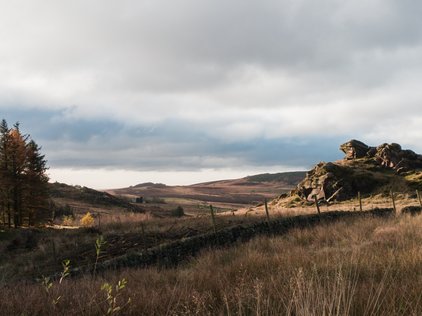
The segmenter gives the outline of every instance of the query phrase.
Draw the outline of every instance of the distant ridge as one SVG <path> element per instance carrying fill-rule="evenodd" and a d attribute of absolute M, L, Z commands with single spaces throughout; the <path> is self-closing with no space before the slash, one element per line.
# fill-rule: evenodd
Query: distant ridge
<path fill-rule="evenodd" d="M 301 181 L 306 175 L 306 171 L 293 171 L 295 172 L 291 172 L 275 173 L 274 174 L 268 173 L 260 174 L 251 176 L 247 176 L 245 179 L 249 181 L 256 182 L 281 182 L 292 185 L 295 185 Z"/>
<path fill-rule="evenodd" d="M 130 187 L 137 188 L 149 187 L 158 188 L 163 188 L 167 186 L 166 184 L 158 183 L 148 182 L 144 182 L 146 183 L 141 183 L 134 186 L 132 186 Z"/>
<path fill-rule="evenodd" d="M 237 204 L 239 208 L 248 205 L 254 205 L 261 202 L 265 199 L 271 199 L 291 191 L 305 176 L 307 172 L 301 171 L 296 172 L 274 173 L 265 173 L 237 179 L 230 179 L 185 185 L 172 186 L 159 183 L 154 183 L 150 182 L 142 183 L 126 188 L 108 190 L 109 193 L 130 198 L 142 197 L 146 199 L 158 198 L 166 200 L 175 198 L 208 203 L 220 203 Z"/>

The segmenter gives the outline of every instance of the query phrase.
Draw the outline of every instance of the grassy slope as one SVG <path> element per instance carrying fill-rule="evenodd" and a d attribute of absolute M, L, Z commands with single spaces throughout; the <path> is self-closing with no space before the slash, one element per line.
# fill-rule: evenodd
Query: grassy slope
<path fill-rule="evenodd" d="M 135 205 L 110 194 L 85 187 L 76 186 L 72 186 L 58 182 L 49 184 L 50 195 L 54 203 L 60 206 L 68 205 L 77 212 L 81 212 L 86 213 L 86 211 L 99 209 L 108 210 L 118 210 L 124 212 L 145 212 L 139 205 Z"/>
<path fill-rule="evenodd" d="M 374 219 L 352 220 L 306 229 L 296 229 L 281 237 L 258 237 L 249 242 L 226 249 L 204 251 L 199 257 L 176 269 L 159 270 L 155 268 L 126 270 L 117 272 L 108 272 L 94 279 L 88 276 L 77 279 L 68 279 L 59 285 L 57 281 L 47 294 L 39 284 L 21 282 L 22 276 L 33 276 L 34 269 L 38 273 L 58 270 L 60 260 L 70 257 L 75 264 L 80 260 L 92 264 L 95 259 L 94 243 L 97 231 L 40 232 L 37 245 L 31 247 L 31 237 L 25 236 L 19 240 L 19 231 L 0 232 L 0 245 L 2 249 L 0 290 L 3 294 L 0 300 L 0 311 L 6 315 L 19 314 L 68 315 L 92 315 L 105 314 L 107 307 L 106 296 L 100 285 L 106 282 L 115 283 L 123 278 L 128 279 L 128 284 L 117 300 L 117 304 L 123 305 L 130 296 L 132 302 L 124 308 L 124 315 L 237 314 L 278 315 L 282 314 L 295 315 L 380 315 L 422 315 L 422 253 L 419 248 L 422 241 L 422 216 L 412 218 Z M 153 245 L 190 235 L 193 229 L 210 231 L 209 218 L 186 218 L 177 220 L 154 220 L 147 223 L 146 239 Z M 135 245 L 132 240 L 137 241 L 142 231 L 140 223 L 146 221 L 145 214 L 132 214 L 103 223 L 102 229 L 109 243 L 110 251 L 126 251 Z M 236 216 L 235 221 L 258 220 L 250 217 Z M 18 248 L 8 252 L 7 247 L 14 244 L 16 239 Z M 222 216 L 217 220 L 230 223 L 233 219 Z M 403 195 L 403 204 L 416 202 Z M 51 299 L 62 296 L 57 305 L 51 304 Z M 366 208 L 380 202 L 369 199 Z M 52 239 L 55 243 L 56 258 L 53 258 Z M 277 203 L 271 205 L 273 213 L 277 210 Z"/>
<path fill-rule="evenodd" d="M 414 170 L 399 174 L 395 171 L 391 169 L 383 167 L 376 163 L 373 159 L 361 158 L 362 159 L 346 160 L 341 160 L 334 162 L 334 163 L 344 167 L 347 167 L 350 173 L 348 176 L 353 179 L 356 184 L 359 184 L 365 188 L 362 191 L 368 194 L 374 194 L 387 193 L 391 190 L 400 193 L 414 193 L 416 189 L 422 189 L 422 170 Z"/>
<path fill-rule="evenodd" d="M 305 171 L 298 171 L 294 172 L 288 172 L 271 174 L 269 173 L 260 174 L 246 177 L 245 179 L 248 181 L 253 182 L 278 182 L 288 184 L 294 186 L 298 183 L 305 177 L 306 173 Z"/>
<path fill-rule="evenodd" d="M 115 283 L 123 278 L 128 279 L 128 284 L 116 301 L 122 306 L 130 296 L 132 302 L 124 308 L 124 315 L 170 315 L 191 314 L 208 315 L 225 314 L 278 315 L 282 314 L 299 315 L 398 315 L 422 315 L 422 254 L 420 247 L 422 240 L 422 216 L 386 219 L 360 219 L 307 229 L 297 229 L 281 237 L 260 237 L 231 248 L 204 252 L 200 257 L 177 269 L 159 270 L 155 268 L 126 270 L 114 273 L 110 272 L 95 279 L 89 277 L 65 280 L 60 286 L 56 283 L 48 296 L 37 284 L 21 284 L 16 292 L 16 284 L 1 287 L 0 310 L 6 314 L 41 314 L 96 315 L 106 311 L 105 293 L 99 289 L 105 281 Z M 55 307 L 50 303 L 51 297 L 62 295 L 61 301 Z"/>

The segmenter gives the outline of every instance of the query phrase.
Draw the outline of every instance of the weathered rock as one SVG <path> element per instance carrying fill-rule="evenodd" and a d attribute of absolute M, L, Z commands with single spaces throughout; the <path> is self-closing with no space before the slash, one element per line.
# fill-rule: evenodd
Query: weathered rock
<path fill-rule="evenodd" d="M 399 172 L 403 172 L 408 171 L 413 169 L 422 168 L 422 156 L 417 154 L 410 150 L 403 150 L 399 144 L 391 143 L 393 144 L 383 144 L 377 147 L 377 150 L 374 156 L 376 160 L 380 165 L 384 167 L 391 168 Z"/>
<path fill-rule="evenodd" d="M 306 177 L 298 186 L 297 194 L 308 201 L 313 201 L 315 194 L 319 200 L 321 199 L 326 200 L 345 195 L 348 197 L 349 193 L 340 191 L 348 191 L 347 184 L 345 188 L 343 179 L 347 177 L 350 172 L 347 168 L 340 166 L 330 162 L 328 163 L 320 162 L 315 168 L 308 172 Z"/>
<path fill-rule="evenodd" d="M 340 150 L 342 150 L 346 155 L 345 159 L 351 159 L 362 158 L 366 157 L 367 154 L 370 149 L 371 148 L 362 142 L 354 139 L 347 142 L 345 143 L 340 146 Z"/>
<path fill-rule="evenodd" d="M 347 155 L 343 158 L 346 160 L 352 160 L 362 158 L 375 158 L 375 160 L 380 166 L 393 169 L 397 171 L 402 172 L 418 168 L 422 168 L 422 156 L 417 154 L 411 150 L 403 150 L 399 144 L 395 143 L 389 144 L 385 143 L 377 147 L 371 147 L 358 140 L 351 140 L 341 145 L 340 149 Z"/>
<path fill-rule="evenodd" d="M 403 150 L 401 146 L 395 143 L 389 144 L 383 144 L 377 147 L 371 147 L 358 140 L 352 140 L 340 146 L 340 148 L 346 155 L 344 160 L 332 163 L 326 163 L 322 162 L 316 165 L 312 170 L 308 172 L 305 179 L 298 185 L 296 190 L 291 194 L 297 194 L 302 198 L 309 201 L 313 201 L 315 196 L 320 200 L 338 200 L 338 201 L 355 198 L 358 192 L 366 194 L 382 191 L 384 186 L 391 187 L 399 183 L 397 182 L 406 183 L 406 180 L 400 174 L 418 169 L 422 169 L 422 156 L 410 150 Z M 392 174 L 389 170 L 396 171 Z"/>

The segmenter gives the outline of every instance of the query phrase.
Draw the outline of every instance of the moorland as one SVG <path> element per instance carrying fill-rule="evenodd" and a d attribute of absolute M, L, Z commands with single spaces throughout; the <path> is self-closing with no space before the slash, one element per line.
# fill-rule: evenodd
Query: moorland
<path fill-rule="evenodd" d="M 283 315 L 422 315 L 422 217 L 419 191 L 422 187 L 422 160 L 420 156 L 393 143 L 372 147 L 357 141 L 351 141 L 340 146 L 347 156 L 339 161 L 318 164 L 307 173 L 267 175 L 181 187 L 171 187 L 149 183 L 101 192 L 86 188 L 55 183 L 50 185 L 53 214 L 47 225 L 18 228 L 2 228 L 0 235 L 0 287 L 3 295 L 0 301 L 0 314 L 8 315 Z"/>

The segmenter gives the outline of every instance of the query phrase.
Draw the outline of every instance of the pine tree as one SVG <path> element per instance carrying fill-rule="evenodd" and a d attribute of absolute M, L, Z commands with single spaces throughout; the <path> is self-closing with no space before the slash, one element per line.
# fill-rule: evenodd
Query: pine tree
<path fill-rule="evenodd" d="M 11 226 L 10 193 L 10 181 L 8 165 L 9 159 L 8 155 L 10 142 L 10 130 L 6 121 L 3 119 L 0 125 L 0 205 L 2 213 L 2 217 L 3 225 L 7 223 L 9 227 Z M 7 214 L 7 219 L 5 218 Z"/>
<path fill-rule="evenodd" d="M 36 221 L 40 221 L 48 208 L 48 180 L 45 156 L 40 153 L 40 147 L 26 135 L 22 135 L 19 126 L 17 122 L 12 129 L 8 128 L 7 122 L 3 120 L 0 125 L 0 203 L 3 225 L 7 224 L 10 228 L 12 224 L 16 227 L 26 224 L 33 225 Z"/>
<path fill-rule="evenodd" d="M 41 221 L 46 220 L 49 208 L 48 205 L 48 187 L 47 187 L 49 178 L 46 174 L 47 169 L 45 156 L 40 153 L 41 148 L 32 139 L 27 145 L 25 175 L 26 192 L 25 199 L 27 209 L 28 225 L 31 226 L 37 221 Z"/>
<path fill-rule="evenodd" d="M 23 222 L 23 200 L 24 172 L 26 161 L 26 141 L 28 138 L 28 136 L 23 136 L 20 131 L 19 127 L 19 123 L 16 123 L 9 133 L 10 137 L 10 150 L 8 154 L 9 158 L 9 174 L 11 182 L 12 207 L 14 222 L 14 227 L 22 226 Z"/>

